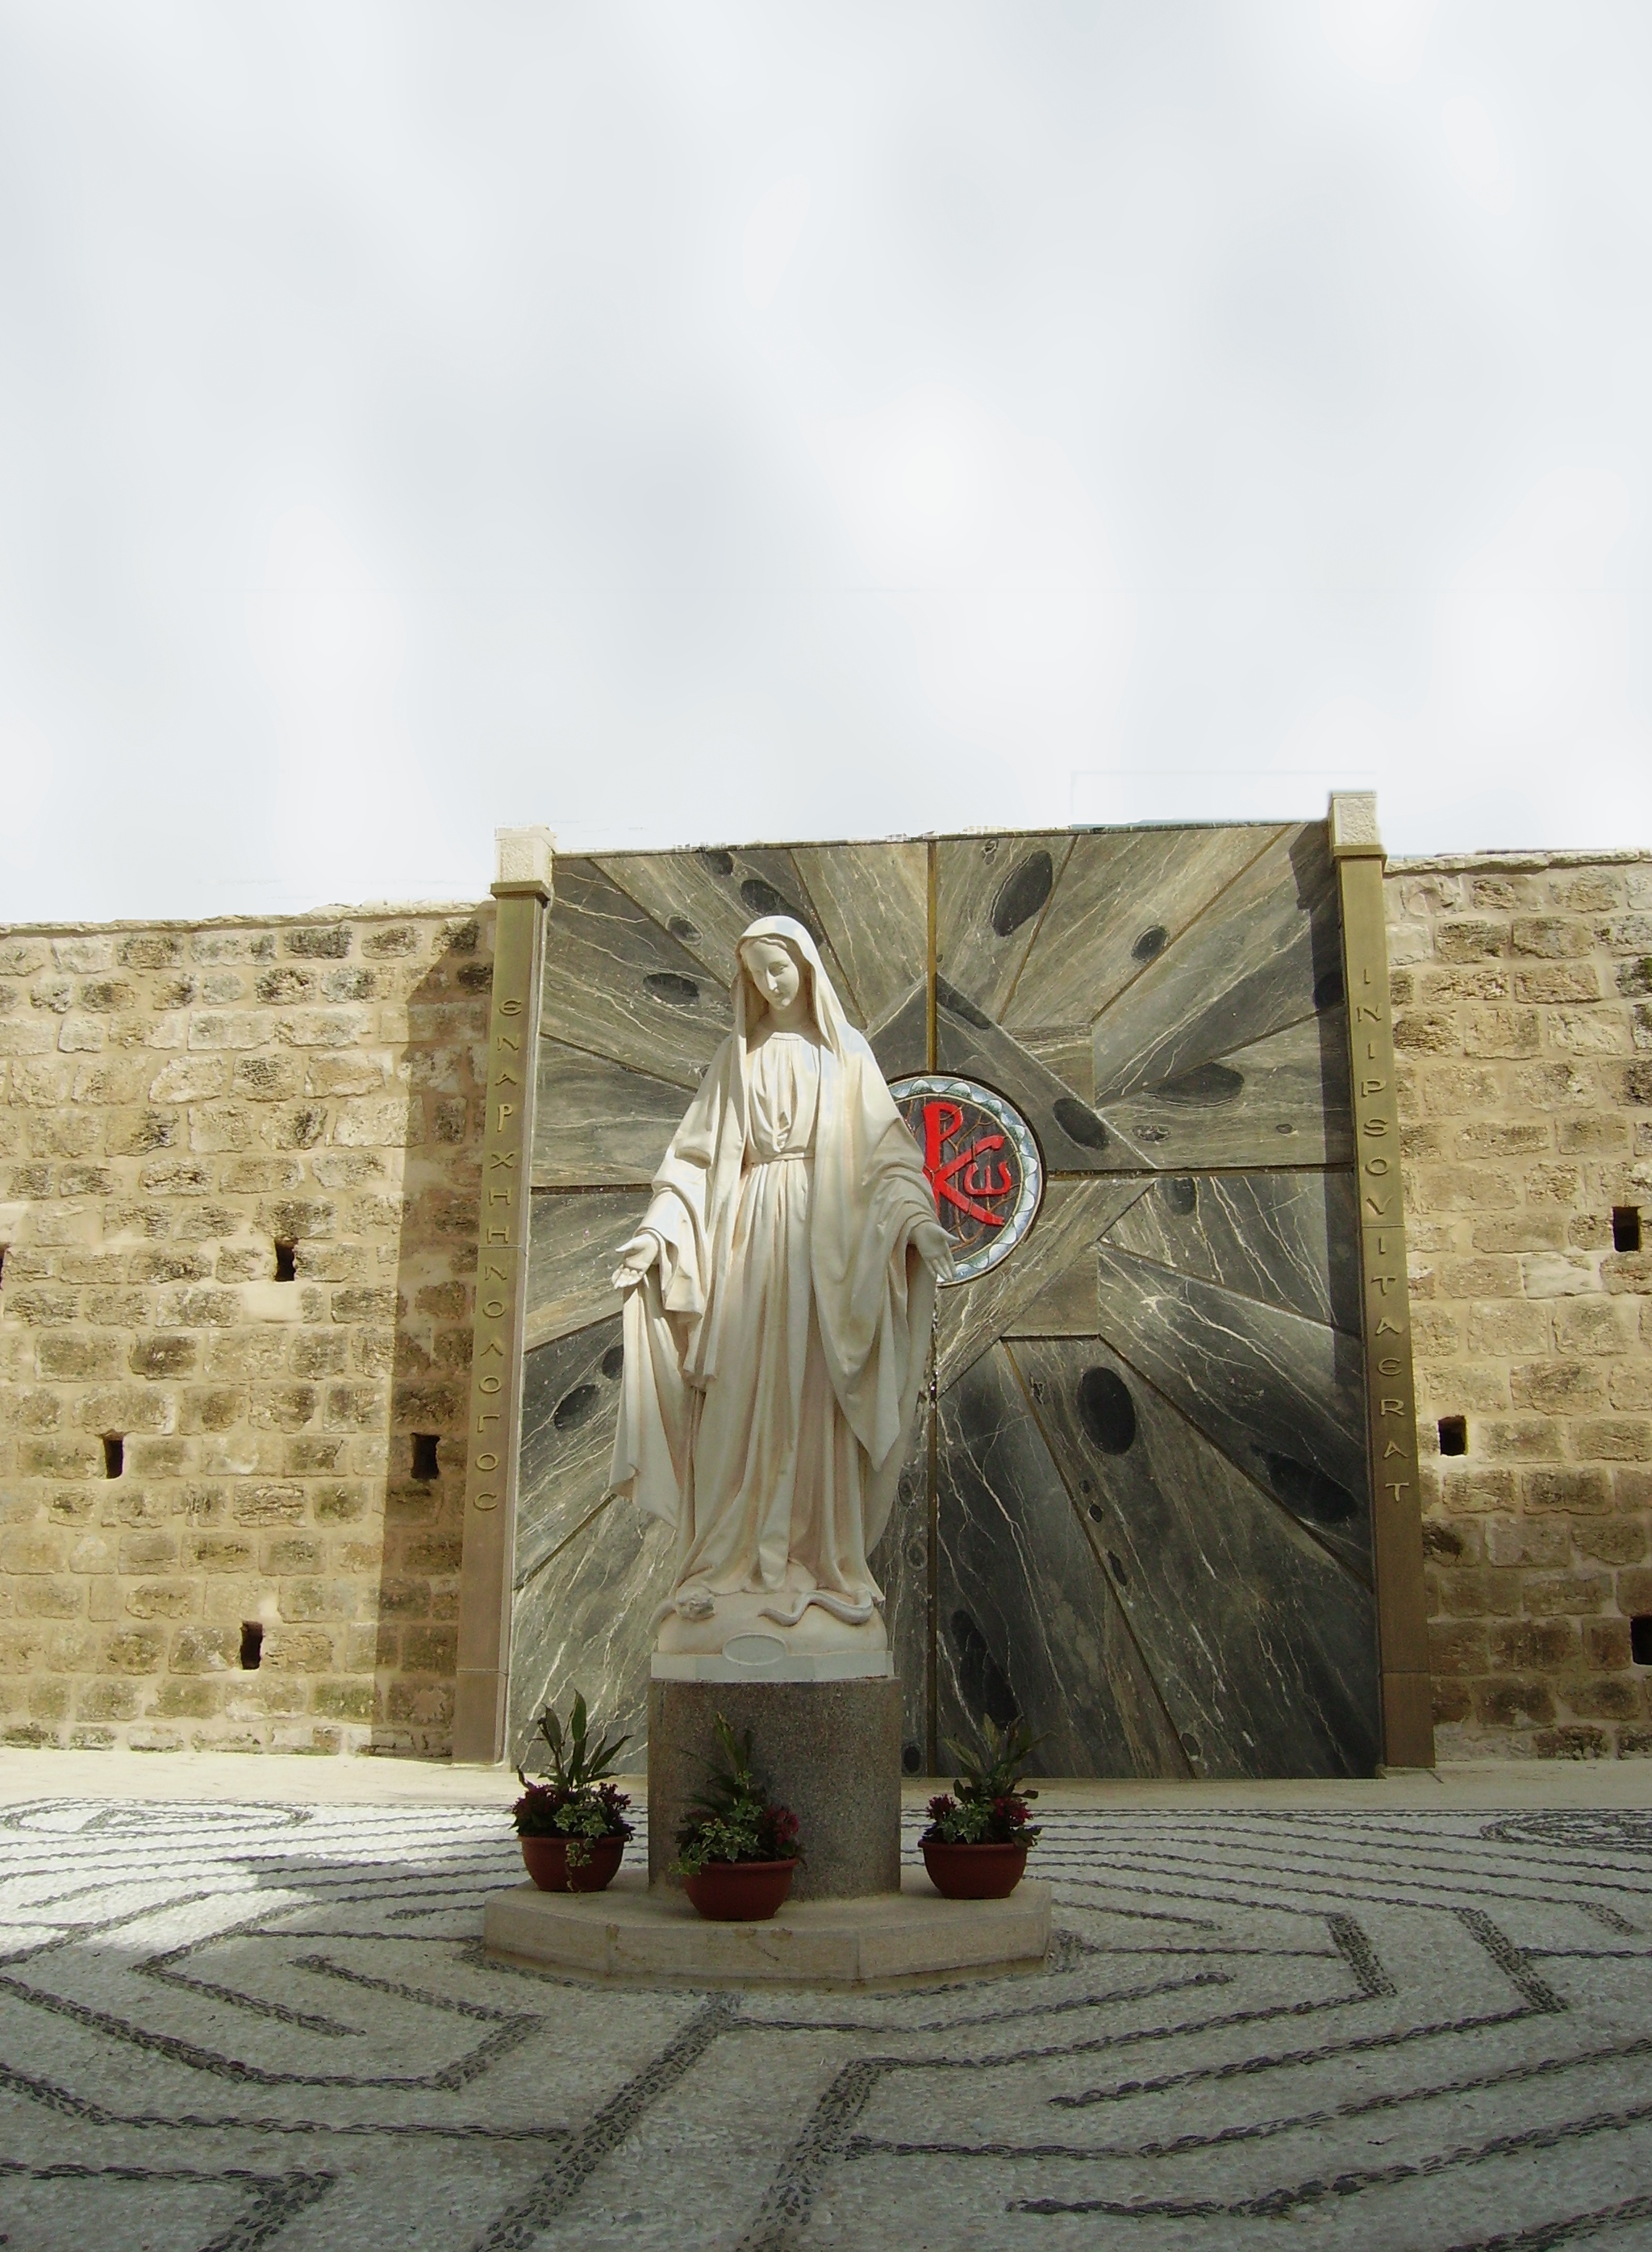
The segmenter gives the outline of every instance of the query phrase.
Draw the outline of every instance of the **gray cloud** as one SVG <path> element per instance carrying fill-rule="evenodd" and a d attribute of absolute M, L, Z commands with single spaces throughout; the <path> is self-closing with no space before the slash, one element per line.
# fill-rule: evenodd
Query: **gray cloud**
<path fill-rule="evenodd" d="M 13 3 L 0 10 L 0 900 L 13 916 L 273 909 L 363 896 L 471 896 L 486 883 L 495 823 L 547 820 L 571 847 L 981 824 L 1316 810 L 1330 782 L 1377 782 L 1394 847 L 1652 842 L 1647 660 L 1652 38 L 1636 5 L 1327 0 L 1327 5 L 505 5 Z"/>

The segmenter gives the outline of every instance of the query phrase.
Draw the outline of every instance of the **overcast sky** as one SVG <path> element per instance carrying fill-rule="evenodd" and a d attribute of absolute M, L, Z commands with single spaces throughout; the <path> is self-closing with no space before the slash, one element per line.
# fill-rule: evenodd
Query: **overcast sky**
<path fill-rule="evenodd" d="M 1652 7 L 1600 0 L 599 0 L 0 2 L 0 913 L 9 919 L 187 914 L 480 893 L 497 824 L 546 822 L 572 849 L 1321 811 L 1329 786 L 1377 787 L 1390 849 L 1652 844 Z"/>

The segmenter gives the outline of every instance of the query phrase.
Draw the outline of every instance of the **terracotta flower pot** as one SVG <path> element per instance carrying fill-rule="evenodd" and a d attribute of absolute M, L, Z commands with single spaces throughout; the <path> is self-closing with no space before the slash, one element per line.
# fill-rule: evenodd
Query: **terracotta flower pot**
<path fill-rule="evenodd" d="M 607 1887 L 619 1869 L 627 1840 L 621 1836 L 609 1836 L 581 1843 L 588 1851 L 571 1866 L 567 1857 L 570 1840 L 559 1837 L 522 1835 L 518 1838 L 524 1860 L 532 1882 L 538 1889 L 555 1892 L 595 1892 Z"/>
<path fill-rule="evenodd" d="M 1011 1894 L 1024 1874 L 1029 1849 L 1027 1845 L 924 1842 L 921 1848 L 929 1878 L 941 1895 L 952 1899 L 1001 1899 Z"/>
<path fill-rule="evenodd" d="M 684 1891 L 698 1913 L 707 1920 L 732 1922 L 763 1921 L 773 1917 L 788 1895 L 797 1862 L 796 1859 L 766 1862 L 708 1862 L 698 1873 L 683 1877 Z"/>

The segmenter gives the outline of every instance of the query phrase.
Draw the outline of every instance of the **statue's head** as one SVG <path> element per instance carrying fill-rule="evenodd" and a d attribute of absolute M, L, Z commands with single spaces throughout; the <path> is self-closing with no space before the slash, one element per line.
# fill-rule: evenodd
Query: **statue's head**
<path fill-rule="evenodd" d="M 779 936 L 763 935 L 742 939 L 739 956 L 746 973 L 764 1006 L 783 1011 L 789 1008 L 801 991 L 808 992 L 809 981 L 808 966 L 798 949 Z"/>

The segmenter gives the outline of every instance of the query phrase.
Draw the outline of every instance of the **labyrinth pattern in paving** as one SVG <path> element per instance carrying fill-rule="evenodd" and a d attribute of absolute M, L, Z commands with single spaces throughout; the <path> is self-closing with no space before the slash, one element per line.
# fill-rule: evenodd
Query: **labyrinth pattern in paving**
<path fill-rule="evenodd" d="M 482 1896 L 521 1873 L 500 1815 L 475 1810 L 135 1804 L 44 1800 L 0 1814 L 0 2239 L 11 2252 L 256 2252 L 265 2247 L 400 2252 L 525 2252 L 525 2248 L 1001 2248 L 1219 2252 L 1301 2241 L 1385 2252 L 1652 2245 L 1652 1816 L 1627 1813 L 1051 1813 L 1038 1859 L 1057 1887 L 1059 1941 L 1041 1975 L 867 1997 L 603 1989 L 489 1965 L 478 1948 Z"/>

